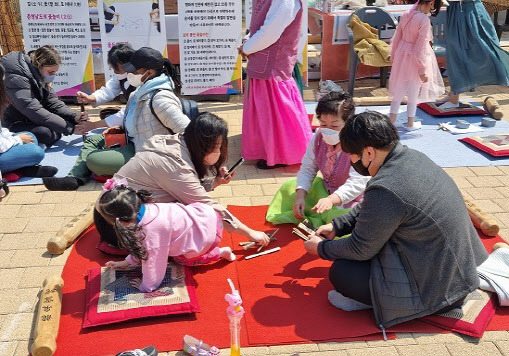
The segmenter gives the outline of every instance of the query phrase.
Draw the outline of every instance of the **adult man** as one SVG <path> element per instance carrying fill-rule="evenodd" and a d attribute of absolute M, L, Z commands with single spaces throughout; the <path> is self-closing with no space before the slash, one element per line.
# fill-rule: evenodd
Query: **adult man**
<path fill-rule="evenodd" d="M 305 245 L 307 251 L 324 259 L 335 260 L 328 276 L 336 291 L 329 292 L 329 299 L 336 307 L 346 310 L 356 310 L 372 306 L 377 324 L 382 330 L 398 323 L 438 312 L 444 312 L 462 304 L 466 295 L 478 287 L 479 281 L 476 268 L 487 258 L 487 254 L 470 220 L 462 196 L 454 182 L 443 170 L 422 153 L 401 145 L 397 131 L 386 116 L 375 112 L 365 112 L 349 118 L 341 132 L 341 149 L 351 155 L 352 165 L 360 174 L 373 176 L 365 189 L 363 202 L 348 213 L 337 218 L 330 224 L 320 227 Z M 349 233 L 350 237 L 337 240 L 332 239 Z M 318 235 L 326 236 L 327 240 L 322 241 Z"/>

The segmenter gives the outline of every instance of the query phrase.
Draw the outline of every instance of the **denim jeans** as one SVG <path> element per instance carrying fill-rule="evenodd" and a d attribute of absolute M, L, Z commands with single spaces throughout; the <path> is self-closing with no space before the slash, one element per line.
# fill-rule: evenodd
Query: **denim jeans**
<path fill-rule="evenodd" d="M 10 172 L 23 167 L 33 166 L 39 164 L 44 157 L 44 150 L 39 146 L 35 135 L 30 132 L 23 132 L 33 137 L 34 142 L 20 145 L 15 145 L 5 152 L 0 154 L 0 172 L 5 173 Z"/>

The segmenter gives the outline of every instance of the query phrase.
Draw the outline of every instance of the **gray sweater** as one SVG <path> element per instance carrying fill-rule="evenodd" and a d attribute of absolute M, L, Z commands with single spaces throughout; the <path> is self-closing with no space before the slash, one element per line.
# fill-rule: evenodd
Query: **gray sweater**
<path fill-rule="evenodd" d="M 422 153 L 399 144 L 390 152 L 383 165 L 367 185 L 363 202 L 346 214 L 335 219 L 333 223 L 337 237 L 350 233 L 350 237 L 337 240 L 320 242 L 318 252 L 321 258 L 331 260 L 341 259 L 360 260 L 371 260 L 370 286 L 375 316 L 378 326 L 385 328 L 404 321 L 431 314 L 455 302 L 477 288 L 479 284 L 476 268 L 487 258 L 487 254 L 470 219 L 461 194 L 454 182 L 442 169 Z"/>

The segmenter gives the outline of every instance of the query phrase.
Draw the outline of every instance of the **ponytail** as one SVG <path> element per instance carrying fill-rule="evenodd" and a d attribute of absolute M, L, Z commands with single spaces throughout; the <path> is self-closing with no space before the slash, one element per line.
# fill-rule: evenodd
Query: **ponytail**
<path fill-rule="evenodd" d="M 164 58 L 163 68 L 163 72 L 169 77 L 173 80 L 174 83 L 176 88 L 179 89 L 183 86 L 180 79 L 180 75 L 175 66 L 166 58 Z"/>

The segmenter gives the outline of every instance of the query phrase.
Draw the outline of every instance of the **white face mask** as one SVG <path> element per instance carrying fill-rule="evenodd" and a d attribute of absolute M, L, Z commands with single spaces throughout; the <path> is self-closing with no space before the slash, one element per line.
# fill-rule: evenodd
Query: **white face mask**
<path fill-rule="evenodd" d="M 141 79 L 144 75 L 146 73 L 141 74 L 137 74 L 129 73 L 127 75 L 127 80 L 131 86 L 136 87 L 142 86 L 143 82 Z"/>
<path fill-rule="evenodd" d="M 329 128 L 320 128 L 320 132 L 322 133 L 323 140 L 329 145 L 333 146 L 339 143 L 341 141 L 340 140 L 339 136 L 340 132 Z"/>
<path fill-rule="evenodd" d="M 121 80 L 123 80 L 127 78 L 128 76 L 128 72 L 127 74 L 126 72 L 122 74 L 114 73 L 114 75 L 116 78 L 116 79 L 120 81 Z"/>

